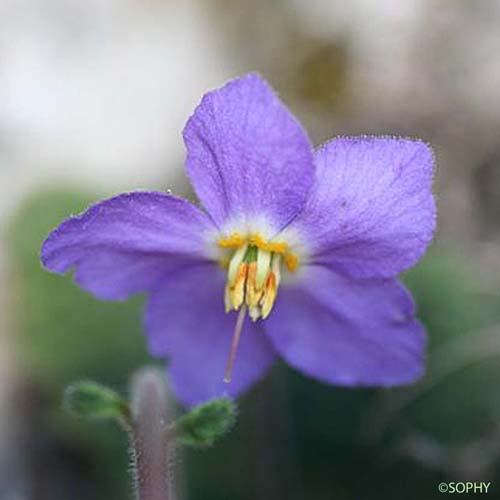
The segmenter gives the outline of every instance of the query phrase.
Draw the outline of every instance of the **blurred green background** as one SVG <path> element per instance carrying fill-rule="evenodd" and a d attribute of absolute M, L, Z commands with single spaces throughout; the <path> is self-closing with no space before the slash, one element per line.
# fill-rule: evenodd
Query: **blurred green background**
<path fill-rule="evenodd" d="M 40 9 L 34 0 L 0 6 L 0 56 L 8 75 L 0 93 L 0 177 L 2 191 L 0 321 L 0 498 L 11 500 L 35 499 L 116 500 L 131 498 L 127 439 L 114 425 L 89 423 L 70 417 L 61 410 L 61 394 L 68 382 L 92 378 L 126 393 L 129 375 L 145 363 L 160 364 L 148 356 L 141 330 L 142 296 L 123 303 L 100 302 L 77 288 L 70 279 L 45 273 L 38 262 L 39 246 L 48 232 L 68 215 L 85 209 L 89 203 L 126 189 L 148 188 L 190 193 L 183 172 L 182 125 L 203 92 L 240 73 L 257 69 L 272 83 L 319 144 L 331 135 L 371 133 L 418 136 L 435 146 L 438 165 L 435 188 L 440 209 L 438 237 L 423 261 L 403 278 L 416 297 L 420 317 L 429 333 L 428 373 L 416 386 L 390 390 L 352 390 L 321 385 L 280 364 L 241 401 L 237 428 L 209 450 L 180 452 L 175 461 L 179 500 L 295 500 L 442 499 L 437 487 L 441 481 L 491 481 L 490 498 L 500 498 L 500 361 L 500 60 L 500 8 L 497 2 L 345 2 L 185 1 L 167 0 L 92 2 L 79 6 L 69 1 L 46 1 L 50 8 Z"/>

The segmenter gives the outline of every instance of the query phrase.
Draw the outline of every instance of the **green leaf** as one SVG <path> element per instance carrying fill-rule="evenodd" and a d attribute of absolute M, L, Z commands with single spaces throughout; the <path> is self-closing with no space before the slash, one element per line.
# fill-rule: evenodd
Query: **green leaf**
<path fill-rule="evenodd" d="M 221 398 L 207 402 L 196 407 L 189 412 L 178 419 L 171 427 L 171 434 L 177 441 L 180 444 L 193 447 L 206 447 L 211 445 L 219 438 L 228 432 L 235 425 L 237 414 L 237 408 L 234 402 L 227 398 Z"/>
<path fill-rule="evenodd" d="M 121 423 L 125 423 L 129 422 L 129 409 L 128 404 L 121 396 L 111 389 L 94 382 L 82 381 L 71 385 L 66 389 L 64 397 L 64 407 L 71 413 L 82 418 L 93 419 L 116 419 Z"/>

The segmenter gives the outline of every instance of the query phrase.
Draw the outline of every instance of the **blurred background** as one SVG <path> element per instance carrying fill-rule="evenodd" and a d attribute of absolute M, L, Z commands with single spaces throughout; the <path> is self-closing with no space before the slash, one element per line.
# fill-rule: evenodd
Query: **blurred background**
<path fill-rule="evenodd" d="M 83 210 L 91 202 L 132 188 L 171 189 L 177 193 L 191 195 L 183 171 L 182 127 L 203 93 L 246 71 L 258 70 L 278 91 L 318 144 L 335 135 L 368 133 L 418 136 L 434 145 L 438 166 L 435 185 L 439 208 L 439 233 L 425 259 L 404 278 L 416 297 L 421 317 L 431 336 L 427 377 L 415 386 L 394 390 L 350 390 L 326 386 L 305 378 L 285 366 L 279 366 L 241 401 L 239 426 L 207 452 L 187 452 L 177 457 L 179 500 L 307 500 L 439 499 L 439 481 L 491 481 L 490 498 L 500 498 L 500 75 L 500 5 L 499 1 L 435 0 L 306 0 L 104 0 L 1 0 L 0 5 L 0 499 L 4 500 L 122 500 L 130 497 L 126 437 L 111 424 L 96 425 L 73 419 L 61 410 L 61 392 L 69 382 L 88 377 L 126 391 L 129 374 L 150 359 L 140 330 L 142 297 L 123 303 L 102 303 L 76 288 L 70 279 L 44 273 L 38 261 L 39 245 L 48 231 L 69 214 Z"/>

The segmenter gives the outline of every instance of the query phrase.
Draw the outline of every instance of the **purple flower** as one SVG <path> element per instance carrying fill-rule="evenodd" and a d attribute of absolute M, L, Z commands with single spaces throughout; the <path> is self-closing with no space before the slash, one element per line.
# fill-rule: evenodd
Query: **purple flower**
<path fill-rule="evenodd" d="M 425 331 L 416 319 L 412 298 L 395 277 L 418 261 L 432 238 L 437 212 L 432 194 L 433 156 L 427 144 L 409 139 L 366 137 L 333 139 L 314 152 L 304 130 L 260 76 L 251 73 L 207 94 L 186 125 L 184 138 L 187 149 L 187 171 L 204 211 L 189 202 L 161 192 L 136 192 L 123 194 L 91 206 L 86 212 L 63 222 L 43 243 L 42 261 L 47 269 L 61 274 L 75 267 L 75 281 L 100 299 L 120 300 L 140 291 L 149 293 L 144 322 L 152 354 L 168 358 L 172 385 L 180 400 L 189 405 L 225 393 L 235 396 L 262 377 L 279 354 L 299 371 L 328 383 L 352 386 L 387 386 L 410 383 L 424 372 Z M 240 335 L 242 340 L 230 385 L 222 380 L 229 379 Z"/>

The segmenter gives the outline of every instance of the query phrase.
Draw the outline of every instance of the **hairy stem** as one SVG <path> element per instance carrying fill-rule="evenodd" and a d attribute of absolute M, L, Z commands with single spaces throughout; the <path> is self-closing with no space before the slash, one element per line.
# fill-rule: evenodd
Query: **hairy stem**
<path fill-rule="evenodd" d="M 133 378 L 131 388 L 131 405 L 132 427 L 131 438 L 135 475 L 136 500 L 173 500 L 171 489 L 171 479 L 169 467 L 169 445 L 166 430 L 168 426 L 168 391 L 164 374 L 155 369 L 147 368 L 138 372 Z"/>

